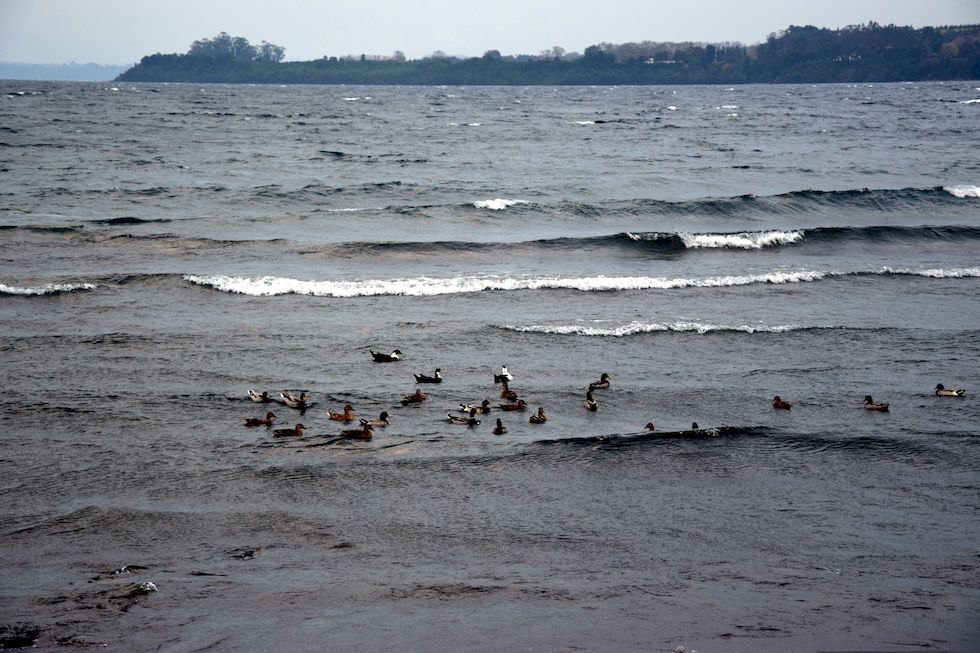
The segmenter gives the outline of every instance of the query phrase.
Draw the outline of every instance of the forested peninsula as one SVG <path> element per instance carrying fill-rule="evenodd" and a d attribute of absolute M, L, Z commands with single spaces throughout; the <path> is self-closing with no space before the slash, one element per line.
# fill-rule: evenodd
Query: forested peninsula
<path fill-rule="evenodd" d="M 757 45 L 652 42 L 591 45 L 582 53 L 569 53 L 557 46 L 535 55 L 504 55 L 493 49 L 478 57 L 454 57 L 438 51 L 420 60 L 409 60 L 399 51 L 390 56 L 368 55 L 325 56 L 311 61 L 284 62 L 284 47 L 268 43 L 254 46 L 245 39 L 222 33 L 215 37 L 196 41 L 185 54 L 156 54 L 147 56 L 116 79 L 122 82 L 429 85 L 597 85 L 789 83 L 849 83 L 980 79 L 980 25 L 914 28 L 872 23 L 838 29 L 792 26 Z"/>

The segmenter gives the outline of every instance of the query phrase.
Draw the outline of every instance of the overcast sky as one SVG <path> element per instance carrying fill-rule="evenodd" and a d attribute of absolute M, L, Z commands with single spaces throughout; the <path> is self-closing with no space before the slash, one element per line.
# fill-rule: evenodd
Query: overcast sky
<path fill-rule="evenodd" d="M 750 45 L 792 24 L 834 28 L 870 22 L 915 26 L 980 23 L 980 0 L 485 0 L 471 3 L 462 0 L 99 0 L 0 0 L 0 61 L 24 63 L 93 63 L 130 65 L 149 53 L 185 53 L 192 42 L 224 31 L 258 45 L 262 40 L 286 47 L 286 60 L 307 60 L 327 56 L 403 53 L 413 60 L 440 50 L 450 55 L 478 56 L 493 48 L 506 54 L 536 54 L 555 45 L 579 53 L 591 44 L 639 41 L 737 41 Z"/>

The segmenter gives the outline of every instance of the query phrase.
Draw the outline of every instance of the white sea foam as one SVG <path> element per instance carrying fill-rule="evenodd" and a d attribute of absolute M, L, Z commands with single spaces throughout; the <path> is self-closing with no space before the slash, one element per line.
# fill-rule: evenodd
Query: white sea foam
<path fill-rule="evenodd" d="M 596 124 L 595 121 L 587 120 L 584 120 L 580 121 L 574 121 L 573 124 L 584 125 L 592 125 Z"/>
<path fill-rule="evenodd" d="M 519 332 L 564 335 L 572 335 L 602 337 L 623 337 L 638 334 L 660 332 L 694 332 L 701 334 L 716 332 L 771 333 L 781 333 L 816 328 L 834 328 L 832 327 L 810 327 L 799 325 L 741 325 L 709 324 L 694 322 L 651 323 L 634 322 L 610 327 L 578 324 L 572 325 L 504 325 L 498 328 Z"/>
<path fill-rule="evenodd" d="M 952 195 L 959 198 L 980 198 L 980 186 L 959 185 L 955 186 L 949 186 L 943 187 L 943 190 Z"/>
<path fill-rule="evenodd" d="M 96 285 L 90 283 L 60 284 L 51 283 L 36 287 L 21 287 L 9 286 L 5 284 L 0 284 L 0 294 L 30 296 L 37 296 L 54 294 L 71 292 L 81 290 L 92 290 L 96 288 Z"/>
<path fill-rule="evenodd" d="M 476 201 L 472 203 L 476 208 L 480 208 L 494 210 L 502 210 L 514 205 L 527 204 L 528 202 L 524 200 L 520 200 L 500 198 Z"/>
<path fill-rule="evenodd" d="M 962 101 L 959 103 L 966 104 L 980 104 L 980 99 L 971 99 L 973 100 L 968 100 Z"/>
<path fill-rule="evenodd" d="M 760 249 L 767 247 L 800 242 L 804 238 L 803 230 L 787 231 L 772 230 L 761 232 L 747 232 L 728 234 L 678 234 L 687 248 L 724 248 L 747 249 Z"/>
<path fill-rule="evenodd" d="M 880 274 L 889 274 L 902 275 L 921 276 L 933 278 L 963 278 L 980 277 L 980 267 L 941 269 L 921 269 L 919 270 L 884 267 L 880 270 Z"/>

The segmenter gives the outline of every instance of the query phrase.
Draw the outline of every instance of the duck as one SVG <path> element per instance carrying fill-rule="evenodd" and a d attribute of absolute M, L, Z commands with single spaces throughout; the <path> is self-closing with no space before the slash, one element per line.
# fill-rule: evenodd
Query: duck
<path fill-rule="evenodd" d="M 280 395 L 283 403 L 289 407 L 299 409 L 305 409 L 307 406 L 308 395 L 303 391 L 298 397 L 292 395 L 286 392 L 282 392 Z"/>
<path fill-rule="evenodd" d="M 548 419 L 544 412 L 543 407 L 539 407 L 537 413 L 533 415 L 528 419 L 531 424 L 541 424 L 545 423 Z"/>
<path fill-rule="evenodd" d="M 264 418 L 243 418 L 244 426 L 248 427 L 267 426 L 267 427 L 272 425 L 272 421 L 276 416 L 273 412 L 269 411 Z"/>
<path fill-rule="evenodd" d="M 503 381 L 502 389 L 500 395 L 501 399 L 506 399 L 511 402 L 517 401 L 517 393 L 509 388 L 507 380 Z"/>
<path fill-rule="evenodd" d="M 344 412 L 342 413 L 333 412 L 328 410 L 327 414 L 330 420 L 337 421 L 349 422 L 354 419 L 353 408 L 350 404 L 344 405 Z"/>
<path fill-rule="evenodd" d="M 253 389 L 249 389 L 248 394 L 250 398 L 253 402 L 263 403 L 267 403 L 272 401 L 272 399 L 267 391 L 263 391 L 260 393 Z"/>
<path fill-rule="evenodd" d="M 297 423 L 295 427 L 291 429 L 290 428 L 278 429 L 274 430 L 274 435 L 278 437 L 298 436 L 302 436 L 303 432 L 305 428 L 301 423 Z"/>
<path fill-rule="evenodd" d="M 936 385 L 935 391 L 935 395 L 938 396 L 961 397 L 965 396 L 965 391 L 962 389 L 949 389 L 945 388 L 943 384 L 940 383 Z"/>
<path fill-rule="evenodd" d="M 652 422 L 648 422 L 644 427 L 646 431 L 653 431 L 655 430 L 655 426 Z"/>
<path fill-rule="evenodd" d="M 588 410 L 592 412 L 597 411 L 598 407 L 598 403 L 594 400 L 591 390 L 587 392 L 586 398 L 583 403 L 584 407 Z"/>
<path fill-rule="evenodd" d="M 883 412 L 889 412 L 889 404 L 887 403 L 874 402 L 871 396 L 869 395 L 864 398 L 864 408 L 868 410 Z"/>
<path fill-rule="evenodd" d="M 377 419 L 368 419 L 364 418 L 360 419 L 360 424 L 363 426 L 371 426 L 372 428 L 381 427 L 386 427 L 389 423 L 388 419 L 389 415 L 387 411 L 382 411 Z"/>
<path fill-rule="evenodd" d="M 447 420 L 449 423 L 463 425 L 474 426 L 480 424 L 480 420 L 476 419 L 475 415 L 475 411 L 471 411 L 468 417 L 456 416 L 451 413 L 447 413 Z"/>
<path fill-rule="evenodd" d="M 589 384 L 589 390 L 606 389 L 610 387 L 610 381 L 611 377 L 606 373 L 602 373 L 599 381 L 593 382 Z"/>
<path fill-rule="evenodd" d="M 697 422 L 692 422 L 691 429 L 691 430 L 696 431 L 700 430 L 700 428 Z"/>
<path fill-rule="evenodd" d="M 505 411 L 523 411 L 527 408 L 527 403 L 522 399 L 514 403 L 498 404 L 498 408 Z"/>
<path fill-rule="evenodd" d="M 496 421 L 496 425 L 492 432 L 495 435 L 501 435 L 506 433 L 507 429 L 502 425 L 502 421 L 498 418 Z"/>
<path fill-rule="evenodd" d="M 416 390 L 415 394 L 404 396 L 401 401 L 402 405 L 407 405 L 411 403 L 418 403 L 427 400 L 427 395 L 420 390 Z"/>
<path fill-rule="evenodd" d="M 441 368 L 436 368 L 433 376 L 429 376 L 422 374 L 414 374 L 417 383 L 441 383 L 443 380 L 441 370 Z"/>
<path fill-rule="evenodd" d="M 494 383 L 500 383 L 514 380 L 513 375 L 509 373 L 506 366 L 502 366 L 499 374 L 494 374 Z"/>
<path fill-rule="evenodd" d="M 463 412 L 468 412 L 475 411 L 476 414 L 485 414 L 489 413 L 491 409 L 489 400 L 485 399 L 480 405 L 468 404 L 459 404 L 459 410 Z"/>
<path fill-rule="evenodd" d="M 369 424 L 365 424 L 361 429 L 349 429 L 341 431 L 340 436 L 345 438 L 363 440 L 371 440 L 373 436 L 373 427 Z"/>
<path fill-rule="evenodd" d="M 777 395 L 773 397 L 772 403 L 772 407 L 775 409 L 791 410 L 791 404 L 781 399 L 780 396 Z"/>
<path fill-rule="evenodd" d="M 395 362 L 399 360 L 402 354 L 397 348 L 389 354 L 382 353 L 371 350 L 370 352 L 375 362 Z"/>

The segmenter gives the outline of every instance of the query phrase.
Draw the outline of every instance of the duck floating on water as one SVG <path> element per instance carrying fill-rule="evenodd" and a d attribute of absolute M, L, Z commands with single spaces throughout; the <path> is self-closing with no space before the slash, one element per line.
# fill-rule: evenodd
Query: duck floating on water
<path fill-rule="evenodd" d="M 381 427 L 382 428 L 387 427 L 389 423 L 388 419 L 389 415 L 387 411 L 382 411 L 377 419 L 367 419 L 363 418 L 359 420 L 362 426 L 370 426 L 373 428 Z"/>
<path fill-rule="evenodd" d="M 267 391 L 263 391 L 260 393 L 253 389 L 249 389 L 248 394 L 250 398 L 253 402 L 262 403 L 267 403 L 272 401 L 272 399 Z"/>
<path fill-rule="evenodd" d="M 506 433 L 507 429 L 502 425 L 502 421 L 498 418 L 496 421 L 496 425 L 492 432 L 496 435 L 501 435 Z"/>
<path fill-rule="evenodd" d="M 467 417 L 456 416 L 451 413 L 447 413 L 447 420 L 449 423 L 462 425 L 473 426 L 480 424 L 480 420 L 476 419 L 475 415 L 475 411 L 471 411 Z"/>
<path fill-rule="evenodd" d="M 422 374 L 414 374 L 417 383 L 432 383 L 436 384 L 441 383 L 443 379 L 441 371 L 441 368 L 436 368 L 433 376 L 429 376 Z"/>
<path fill-rule="evenodd" d="M 371 350 L 370 352 L 375 362 L 394 362 L 399 361 L 402 354 L 401 350 L 395 349 L 389 354 L 378 352 Z"/>
<path fill-rule="evenodd" d="M 279 437 L 302 436 L 303 432 L 305 428 L 301 423 L 297 423 L 295 427 L 291 428 L 277 429 L 273 432 L 275 436 Z"/>
<path fill-rule="evenodd" d="M 591 390 L 602 389 L 606 389 L 610 387 L 610 381 L 611 377 L 606 373 L 602 373 L 599 381 L 594 382 L 590 383 L 588 389 Z"/>
<path fill-rule="evenodd" d="M 330 420 L 348 422 L 352 421 L 354 417 L 353 407 L 349 404 L 344 406 L 344 413 L 333 412 L 328 410 L 327 414 Z"/>
<path fill-rule="evenodd" d="M 427 399 L 427 395 L 420 390 L 416 390 L 415 394 L 404 396 L 401 401 L 402 405 L 407 405 L 413 403 L 417 403 L 425 401 Z"/>
<path fill-rule="evenodd" d="M 517 393 L 509 388 L 508 382 L 505 380 L 502 385 L 502 389 L 500 395 L 501 399 L 506 399 L 511 402 L 515 402 L 517 399 Z"/>
<path fill-rule="evenodd" d="M 494 383 L 501 383 L 511 381 L 515 380 L 514 379 L 513 375 L 509 373 L 506 366 L 502 366 L 499 374 L 494 374 Z"/>
<path fill-rule="evenodd" d="M 943 384 L 940 383 L 936 385 L 935 391 L 935 395 L 938 396 L 961 397 L 965 396 L 965 390 L 961 389 L 949 389 L 945 388 Z"/>
<path fill-rule="evenodd" d="M 646 431 L 653 431 L 655 430 L 655 426 L 652 422 L 648 422 L 644 427 Z"/>
<path fill-rule="evenodd" d="M 548 419 L 544 412 L 543 407 L 539 407 L 537 413 L 533 415 L 528 419 L 531 424 L 541 424 L 545 423 Z"/>
<path fill-rule="evenodd" d="M 491 408 L 489 400 L 485 399 L 480 405 L 468 404 L 459 404 L 459 410 L 462 412 L 470 412 L 475 411 L 476 414 L 486 414 L 490 412 Z"/>
<path fill-rule="evenodd" d="M 773 397 L 772 406 L 774 409 L 791 410 L 791 404 L 783 400 L 777 395 Z"/>
<path fill-rule="evenodd" d="M 307 408 L 307 403 L 308 397 L 304 391 L 298 397 L 283 391 L 280 395 L 283 403 L 290 408 L 303 409 Z"/>
<path fill-rule="evenodd" d="M 498 409 L 505 411 L 523 411 L 527 408 L 527 403 L 522 398 L 515 403 L 506 403 L 498 404 Z"/>
<path fill-rule="evenodd" d="M 361 440 L 371 440 L 373 436 L 373 427 L 369 424 L 365 424 L 361 429 L 349 429 L 341 431 L 340 436 L 345 438 Z"/>
<path fill-rule="evenodd" d="M 587 392 L 586 398 L 583 403 L 584 407 L 589 411 L 594 412 L 598 410 L 598 402 L 594 399 L 592 395 L 592 391 L 591 390 Z"/>
<path fill-rule="evenodd" d="M 264 418 L 243 418 L 244 426 L 248 427 L 267 426 L 271 426 L 273 420 L 276 416 L 273 412 L 269 411 Z"/>
<path fill-rule="evenodd" d="M 889 404 L 887 403 L 874 402 L 871 396 L 869 395 L 864 398 L 864 403 L 863 407 L 868 410 L 883 412 L 889 412 Z"/>

